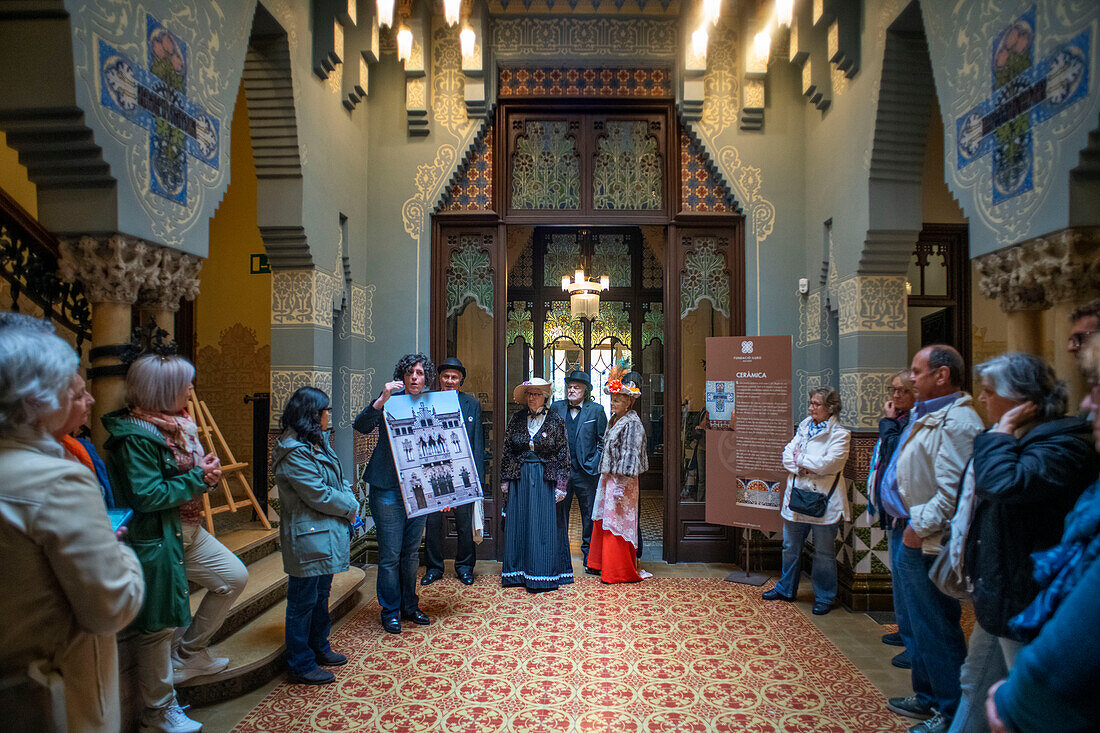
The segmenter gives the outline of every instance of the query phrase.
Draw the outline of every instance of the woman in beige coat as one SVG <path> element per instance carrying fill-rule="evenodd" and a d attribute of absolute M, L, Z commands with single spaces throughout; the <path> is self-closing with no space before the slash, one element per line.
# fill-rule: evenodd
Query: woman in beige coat
<path fill-rule="evenodd" d="M 850 433 L 837 422 L 842 403 L 838 393 L 825 387 L 809 390 L 808 417 L 804 419 L 783 452 L 783 465 L 790 473 L 781 511 L 783 520 L 782 574 L 775 587 L 763 593 L 763 600 L 796 600 L 801 570 L 801 550 L 807 536 L 812 533 L 814 550 L 812 581 L 815 599 L 811 611 L 816 615 L 828 614 L 834 604 L 837 591 L 837 574 L 835 542 L 841 520 L 850 520 L 846 482 L 841 475 L 849 455 Z M 827 497 L 825 512 L 820 518 L 793 511 L 790 505 L 792 492 L 796 488 Z"/>
<path fill-rule="evenodd" d="M 116 634 L 136 616 L 145 594 L 142 573 L 134 553 L 115 538 L 95 476 L 84 466 L 66 458 L 63 447 L 50 435 L 67 419 L 70 405 L 69 383 L 78 366 L 77 356 L 65 341 L 41 328 L 7 327 L 0 330 L 0 477 L 0 547 L 4 547 L 4 585 L 0 598 L 0 676 L 11 679 L 25 674 L 31 666 L 48 674 L 59 674 L 64 690 L 68 731 L 118 731 L 120 727 Z M 23 685 L 23 694 L 15 701 L 5 695 L 0 704 L 7 730 L 43 730 L 43 711 Z"/>

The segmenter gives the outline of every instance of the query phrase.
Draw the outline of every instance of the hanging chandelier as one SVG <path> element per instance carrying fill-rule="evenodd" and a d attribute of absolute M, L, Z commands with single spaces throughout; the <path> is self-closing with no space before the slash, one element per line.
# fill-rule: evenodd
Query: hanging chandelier
<path fill-rule="evenodd" d="M 570 293 L 571 318 L 576 319 L 587 319 L 592 320 L 597 318 L 601 291 L 609 289 L 609 277 L 605 275 L 601 276 L 599 280 L 587 280 L 583 268 L 575 271 L 573 282 L 570 282 L 569 275 L 562 276 L 562 290 Z"/>

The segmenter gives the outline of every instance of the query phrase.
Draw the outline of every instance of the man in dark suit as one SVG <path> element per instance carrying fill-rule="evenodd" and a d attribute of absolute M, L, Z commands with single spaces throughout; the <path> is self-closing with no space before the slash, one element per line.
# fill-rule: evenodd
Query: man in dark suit
<path fill-rule="evenodd" d="M 582 552 L 586 562 L 592 530 L 592 511 L 599 474 L 602 438 L 607 425 L 607 419 L 603 407 L 591 399 L 592 386 L 590 376 L 582 370 L 573 370 L 565 379 L 566 399 L 555 401 L 550 408 L 565 421 L 570 453 L 570 473 L 565 500 L 558 504 L 557 511 L 564 514 L 564 523 L 567 528 L 574 494 L 579 502 L 582 521 Z"/>
<path fill-rule="evenodd" d="M 439 364 L 439 383 L 442 391 L 456 390 L 468 438 L 480 481 L 484 468 L 484 455 L 482 415 L 479 401 L 471 395 L 461 392 L 459 388 L 466 378 L 466 370 L 461 361 L 453 356 Z M 474 581 L 473 571 L 476 560 L 476 552 L 473 536 L 473 515 L 475 503 L 468 503 L 453 508 L 457 533 L 457 549 L 455 561 L 456 574 L 462 583 L 470 586 Z M 426 572 L 421 581 L 421 585 L 428 585 L 442 578 L 444 566 L 443 537 L 445 524 L 442 511 L 427 515 L 425 540 Z"/>

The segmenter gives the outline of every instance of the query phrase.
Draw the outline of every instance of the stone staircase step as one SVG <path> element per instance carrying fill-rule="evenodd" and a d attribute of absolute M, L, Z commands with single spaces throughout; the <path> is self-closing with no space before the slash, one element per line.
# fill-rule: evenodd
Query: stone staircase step
<path fill-rule="evenodd" d="M 247 565 L 249 576 L 245 589 L 234 602 L 228 613 L 225 621 L 213 638 L 214 644 L 227 637 L 285 597 L 288 580 L 283 568 L 281 552 L 273 552 Z M 200 588 L 190 594 L 190 606 L 193 615 L 208 591 Z"/>
<path fill-rule="evenodd" d="M 209 650 L 213 656 L 227 657 L 231 660 L 228 668 L 217 674 L 194 678 L 175 686 L 182 702 L 198 706 L 210 704 L 239 696 L 273 679 L 284 670 L 284 626 L 286 603 L 284 598 L 221 642 L 211 646 Z M 359 590 L 365 579 L 363 569 L 353 567 L 334 577 L 329 604 L 330 612 L 334 621 L 355 607 L 359 601 Z"/>

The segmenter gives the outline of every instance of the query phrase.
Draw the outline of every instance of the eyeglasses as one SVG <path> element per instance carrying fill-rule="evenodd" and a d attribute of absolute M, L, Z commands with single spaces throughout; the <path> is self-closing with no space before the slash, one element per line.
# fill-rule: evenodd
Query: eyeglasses
<path fill-rule="evenodd" d="M 823 407 L 825 403 L 821 402 L 810 401 L 809 403 L 808 401 L 808 407 L 812 408 L 815 407 Z"/>
<path fill-rule="evenodd" d="M 888 390 L 889 393 L 894 394 L 905 393 L 910 391 L 910 388 L 902 386 L 901 387 L 891 386 Z"/>
<path fill-rule="evenodd" d="M 1068 337 L 1068 344 L 1073 347 L 1079 348 L 1084 345 L 1087 341 L 1096 331 L 1085 331 L 1073 333 Z"/>
<path fill-rule="evenodd" d="M 321 408 L 320 412 L 325 412 L 332 413 L 333 409 L 330 405 L 329 407 Z"/>

